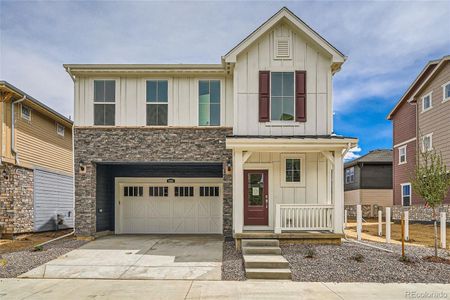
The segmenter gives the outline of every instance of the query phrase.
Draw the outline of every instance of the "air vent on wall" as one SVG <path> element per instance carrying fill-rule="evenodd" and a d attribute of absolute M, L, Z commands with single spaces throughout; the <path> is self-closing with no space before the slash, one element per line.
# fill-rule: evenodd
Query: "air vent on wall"
<path fill-rule="evenodd" d="M 275 44 L 275 55 L 277 59 L 289 59 L 291 58 L 290 43 L 290 39 L 288 38 L 282 38 L 284 39 L 278 38 L 280 39 L 276 39 Z"/>

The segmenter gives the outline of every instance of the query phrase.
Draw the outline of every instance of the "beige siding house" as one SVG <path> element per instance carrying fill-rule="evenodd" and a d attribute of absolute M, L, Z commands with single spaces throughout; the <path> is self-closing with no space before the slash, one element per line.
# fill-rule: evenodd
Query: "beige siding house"
<path fill-rule="evenodd" d="M 0 80 L 0 116 L 1 120 L 0 131 L 0 197 L 1 201 L 0 212 L 0 232 L 6 235 L 13 235 L 26 232 L 52 230 L 56 228 L 56 223 L 59 215 L 60 227 L 73 227 L 73 221 L 73 179 L 72 121 L 53 110 L 17 88 L 6 82 Z"/>

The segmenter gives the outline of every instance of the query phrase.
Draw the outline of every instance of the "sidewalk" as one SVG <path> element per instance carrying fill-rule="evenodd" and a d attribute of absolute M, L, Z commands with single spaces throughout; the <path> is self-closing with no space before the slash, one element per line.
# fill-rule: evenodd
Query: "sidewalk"
<path fill-rule="evenodd" d="M 248 299 L 362 299 L 366 300 L 377 299 L 450 299 L 450 285 L 436 284 L 388 284 L 366 283 L 324 283 L 280 281 L 250 281 L 238 282 L 216 281 L 144 280 L 103 280 L 81 279 L 0 279 L 0 299 L 97 299 Z"/>

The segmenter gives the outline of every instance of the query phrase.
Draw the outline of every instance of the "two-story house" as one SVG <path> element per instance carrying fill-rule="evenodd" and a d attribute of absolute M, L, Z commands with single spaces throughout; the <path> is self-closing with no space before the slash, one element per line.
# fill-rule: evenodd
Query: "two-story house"
<path fill-rule="evenodd" d="M 431 61 L 427 64 L 407 90 L 387 117 L 393 122 L 393 139 L 394 151 L 393 174 L 394 204 L 398 208 L 394 210 L 394 217 L 399 217 L 398 210 L 406 205 L 411 211 L 410 215 L 414 220 L 429 221 L 432 216 L 432 210 L 425 206 L 425 201 L 415 194 L 412 188 L 411 183 L 416 165 L 421 159 L 420 152 L 433 150 L 441 154 L 445 164 L 450 170 L 450 60 L 450 56 L 446 56 L 440 59 Z M 450 215 L 450 192 L 444 200 L 444 207 Z"/>
<path fill-rule="evenodd" d="M 74 131 L 76 232 L 80 235 L 93 235 L 101 231 L 120 233 L 175 233 L 222 234 L 228 237 L 242 238 L 246 233 L 318 230 L 338 234 L 342 233 L 344 204 L 343 181 L 343 156 L 346 150 L 356 145 L 357 140 L 333 134 L 332 78 L 347 58 L 290 11 L 284 7 L 221 58 L 221 64 L 124 65 L 72 64 L 63 65 L 75 83 L 75 122 Z"/>
<path fill-rule="evenodd" d="M 0 234 L 11 236 L 23 233 L 52 230 L 63 228 L 73 227 L 74 208 L 73 203 L 73 162 L 72 139 L 72 121 L 16 87 L 4 81 L 0 81 L 0 229 Z"/>
<path fill-rule="evenodd" d="M 391 207 L 393 203 L 392 178 L 392 150 L 388 149 L 373 150 L 366 154 L 349 162 L 345 163 L 344 168 L 344 200 L 345 206 L 348 212 L 349 216 L 356 216 L 356 205 L 361 205 L 363 217 L 376 217 L 378 209 L 386 207 Z"/>

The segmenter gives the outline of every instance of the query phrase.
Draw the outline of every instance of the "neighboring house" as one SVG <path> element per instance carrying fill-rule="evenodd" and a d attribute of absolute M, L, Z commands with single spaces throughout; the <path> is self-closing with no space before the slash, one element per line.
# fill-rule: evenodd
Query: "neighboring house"
<path fill-rule="evenodd" d="M 72 121 L 5 81 L 0 81 L 0 219 L 1 233 L 9 236 L 17 234 L 38 231 L 56 230 L 57 214 L 65 221 L 59 228 L 73 227 L 73 176 Z"/>
<path fill-rule="evenodd" d="M 78 235 L 94 235 L 102 230 L 120 233 L 179 233 L 222 234 L 229 238 L 256 231 L 277 232 L 284 230 L 321 230 L 342 234 L 344 202 L 343 181 L 343 157 L 345 150 L 356 145 L 357 139 L 333 135 L 332 77 L 345 61 L 345 56 L 337 50 L 287 9 L 283 8 L 227 53 L 219 64 L 126 65 L 70 64 L 64 66 L 75 82 L 75 124 L 74 131 L 76 231 Z"/>
<path fill-rule="evenodd" d="M 411 181 L 421 151 L 434 150 L 442 154 L 442 159 L 450 170 L 450 69 L 450 56 L 446 56 L 441 59 L 430 61 L 421 72 L 404 94 L 389 115 L 388 119 L 393 121 L 393 133 L 394 155 L 393 170 L 394 204 L 399 207 L 404 206 L 410 206 L 411 215 L 414 219 L 426 221 L 431 219 L 431 209 L 424 207 L 425 201 L 413 192 Z M 450 192 L 444 201 L 445 207 L 449 211 L 450 197 Z"/>
<path fill-rule="evenodd" d="M 351 215 L 355 215 L 355 206 L 358 204 L 362 205 L 363 217 L 373 217 L 377 215 L 377 208 L 391 207 L 393 203 L 392 180 L 392 150 L 381 149 L 371 151 L 367 154 L 345 164 L 344 167 L 344 189 L 345 205 Z"/>

